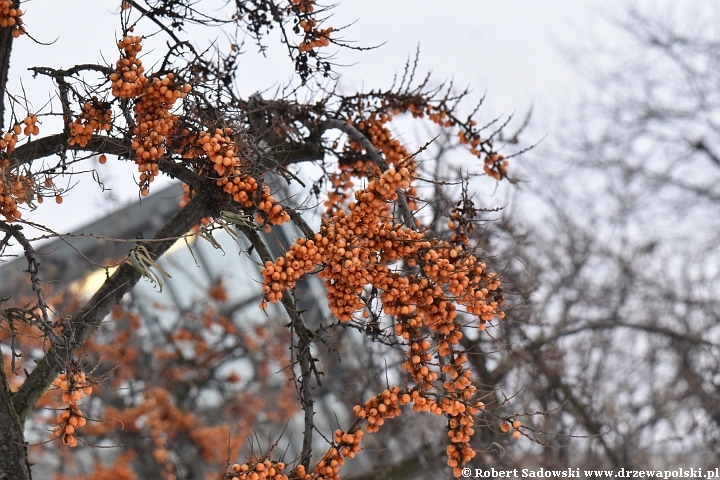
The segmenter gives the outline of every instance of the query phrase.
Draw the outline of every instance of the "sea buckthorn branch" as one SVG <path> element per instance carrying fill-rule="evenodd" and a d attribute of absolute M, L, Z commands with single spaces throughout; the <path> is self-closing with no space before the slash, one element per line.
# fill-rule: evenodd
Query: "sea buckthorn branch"
<path fill-rule="evenodd" d="M 317 383 L 320 384 L 314 358 L 312 356 L 311 348 L 314 336 L 304 323 L 296 302 L 290 292 L 284 291 L 280 300 L 291 321 L 292 329 L 298 337 L 297 354 L 297 361 L 301 368 L 299 393 L 304 414 L 304 422 L 303 441 L 300 462 L 307 469 L 311 459 L 314 424 L 314 412 L 313 408 L 314 402 L 312 391 L 311 378 L 314 373 Z M 247 226 L 239 225 L 238 227 L 246 236 L 253 246 L 264 263 L 271 262 L 272 257 L 269 250 L 256 230 Z"/>
<path fill-rule="evenodd" d="M 140 13 L 140 17 L 150 19 L 177 44 L 183 43 L 177 34 L 183 31 L 183 27 L 187 22 L 208 26 L 234 24 L 253 38 L 262 52 L 267 48 L 262 41 L 264 36 L 277 26 L 281 33 L 281 42 L 287 46 L 289 56 L 295 64 L 296 70 L 304 84 L 315 72 L 321 71 L 325 76 L 330 73 L 331 65 L 317 52 L 317 48 L 323 46 L 332 28 L 318 29 L 314 22 L 307 33 L 302 29 L 303 36 L 307 38 L 302 52 L 288 34 L 287 25 L 291 22 L 295 23 L 293 30 L 300 34 L 299 22 L 305 20 L 309 26 L 319 12 L 316 8 L 314 0 L 286 1 L 265 0 L 249 2 L 234 2 L 235 12 L 227 17 L 220 18 L 209 15 L 197 9 L 189 2 L 173 2 L 144 7 L 134 0 L 124 1 L 122 11 L 125 18 L 125 24 L 129 25 L 130 14 L 135 10 Z M 308 63 L 311 58 L 316 60 L 316 68 Z M 311 41 L 316 42 L 308 49 Z"/>
<path fill-rule="evenodd" d="M 18 147 L 14 150 L 9 162 L 9 169 L 18 168 L 24 165 L 29 166 L 35 161 L 50 156 L 58 154 L 68 143 L 69 135 L 62 133 L 33 140 Z M 70 151 L 74 151 L 115 155 L 123 159 L 134 161 L 134 154 L 130 140 L 125 138 L 95 135 L 91 135 L 89 141 L 84 147 L 77 144 L 66 147 Z M 198 191 L 208 191 L 209 182 L 185 165 L 169 161 L 161 161 L 158 168 L 172 177 L 179 179 Z"/>
<path fill-rule="evenodd" d="M 58 97 L 60 101 L 63 116 L 64 130 L 65 133 L 71 133 L 72 121 L 72 113 L 70 97 L 70 91 L 79 99 L 80 96 L 64 76 L 58 73 L 55 69 L 47 67 L 32 67 L 28 70 L 34 71 L 34 76 L 41 74 L 51 77 L 57 85 L 58 89 Z M 59 153 L 64 162 L 65 153 L 68 146 L 64 146 L 62 151 Z"/>
<path fill-rule="evenodd" d="M 23 423 L 42 393 L 47 389 L 60 371 L 64 369 L 72 357 L 73 351 L 88 339 L 100 325 L 102 320 L 119 301 L 140 279 L 140 273 L 129 265 L 123 265 L 108 278 L 82 309 L 70 318 L 68 325 L 62 330 L 60 341 L 52 342 L 44 356 L 12 397 L 12 402 L 19 419 Z M 207 212 L 206 197 L 198 194 L 155 234 L 155 239 L 171 239 L 160 242 L 149 242 L 144 244 L 150 254 L 157 258 L 167 251 L 175 242 L 175 238 L 189 231 Z"/>
<path fill-rule="evenodd" d="M 78 144 L 82 147 L 86 146 L 90 139 L 92 134 L 101 130 L 109 132 L 112 126 L 111 105 L 107 102 L 99 101 L 95 94 L 89 101 L 83 101 L 83 96 L 74 88 L 69 79 L 78 74 L 86 72 L 96 72 L 106 76 L 111 74 L 113 70 L 108 67 L 97 65 L 83 64 L 67 69 L 56 69 L 48 67 L 30 67 L 30 71 L 34 72 L 34 76 L 43 75 L 51 77 L 58 86 L 59 99 L 61 104 L 65 129 L 65 133 L 69 135 L 68 142 L 63 146 L 64 150 L 73 145 Z M 71 102 L 69 97 L 70 91 L 81 103 L 81 113 L 73 120 L 73 116 Z"/>
<path fill-rule="evenodd" d="M 393 139 L 390 131 L 384 124 L 400 113 L 410 113 L 415 118 L 426 118 L 444 129 L 457 129 L 458 144 L 465 146 L 471 154 L 482 159 L 484 172 L 497 180 L 506 179 L 508 162 L 503 156 L 496 153 L 493 148 L 493 142 L 496 136 L 501 133 L 512 117 L 508 119 L 491 133 L 485 134 L 486 130 L 499 122 L 498 118 L 479 128 L 473 117 L 482 104 L 482 98 L 466 120 L 461 120 L 455 113 L 456 106 L 469 94 L 468 89 L 456 95 L 452 93 L 452 84 L 425 91 L 429 76 L 416 87 L 411 87 L 417 65 L 417 56 L 413 68 L 407 65 L 400 86 L 386 91 L 343 97 L 338 112 L 348 116 L 371 139 L 373 144 L 386 155 L 391 164 L 394 158 L 405 158 L 407 154 L 397 140 Z"/>
<path fill-rule="evenodd" d="M 57 154 L 68 145 L 68 134 L 61 133 L 35 139 L 16 147 L 9 159 L 8 169 L 15 169 L 25 165 L 30 165 L 37 160 Z M 70 151 L 115 155 L 123 159 L 134 161 L 134 154 L 131 143 L 127 138 L 109 136 L 91 135 L 86 146 L 76 144 L 66 147 Z M 196 173 L 185 165 L 171 161 L 160 161 L 159 170 L 190 185 L 194 190 L 201 191 L 207 182 Z M 280 162 L 284 167 L 299 162 L 311 161 L 321 159 L 315 146 L 308 148 L 303 144 L 288 154 L 284 163 Z M 193 162 L 196 158 L 189 158 L 188 162 Z M 263 168 L 273 169 L 272 165 Z"/>
<path fill-rule="evenodd" d="M 140 175 L 140 190 L 143 197 L 149 193 L 149 185 L 159 173 L 159 160 L 165 156 L 170 142 L 170 138 L 174 137 L 179 123 L 179 117 L 172 113 L 174 103 L 179 99 L 183 99 L 192 87 L 188 84 L 180 85 L 175 80 L 175 75 L 172 71 L 162 78 L 148 78 L 144 73 L 145 69 L 138 55 L 142 48 L 140 36 L 126 36 L 117 43 L 122 55 L 116 63 L 115 71 L 108 77 L 112 86 L 112 95 L 121 101 L 133 100 L 134 121 L 132 147 Z"/>
<path fill-rule="evenodd" d="M 412 376 L 419 388 L 414 392 L 418 399 L 413 409 L 448 415 L 452 448 L 448 448 L 448 463 L 457 477 L 461 474 L 461 466 L 474 457 L 475 453 L 468 443 L 473 432 L 474 416 L 480 409 L 483 402 L 464 404 L 475 395 L 476 387 L 472 385 L 471 372 L 465 366 L 468 358 L 461 353 L 455 354 L 453 347 L 462 336 L 460 328 L 452 301 L 465 306 L 468 312 L 478 316 L 482 328 L 485 322 L 497 314 L 502 300 L 495 302 L 490 292 L 498 289 L 499 283 L 494 275 L 486 273 L 486 266 L 465 250 L 469 242 L 465 230 L 468 224 L 460 213 L 455 212 L 450 227 L 458 229 L 453 235 L 450 243 L 438 240 L 423 245 L 424 255 L 412 256 L 412 250 L 400 255 L 391 254 L 383 261 L 390 261 L 410 257 L 410 265 L 419 263 L 426 278 L 405 277 L 387 272 L 382 274 L 397 282 L 422 287 L 422 282 L 434 286 L 430 297 L 414 299 L 412 293 L 398 302 L 388 284 L 373 284 L 382 291 L 381 297 L 386 313 L 397 318 L 396 334 L 412 343 L 411 354 L 403 366 Z M 354 193 L 357 201 L 348 205 L 350 212 L 349 217 L 339 210 L 314 240 L 299 239 L 286 255 L 275 262 L 266 262 L 264 288 L 270 301 L 274 301 L 284 289 L 292 289 L 296 278 L 309 271 L 315 265 L 307 258 L 319 255 L 324 259 L 330 260 L 323 247 L 332 248 L 323 238 L 335 223 L 349 226 L 356 236 L 362 237 L 362 225 L 372 225 L 377 221 L 366 209 L 365 202 L 384 199 L 374 205 L 386 213 L 390 201 L 397 201 L 404 191 L 400 188 L 391 189 L 384 182 L 391 182 L 399 174 L 393 169 L 389 169 L 371 142 L 358 130 L 351 133 L 360 142 L 370 144 L 369 152 L 381 160 L 373 159 L 384 172 L 378 181 L 372 180 L 365 190 Z M 450 357 L 450 364 L 443 367 L 442 371 L 448 378 L 439 389 L 443 402 L 428 400 L 429 393 L 438 377 L 428 363 L 433 356 L 422 352 L 431 346 L 428 341 L 419 342 L 420 328 L 425 323 L 437 339 L 437 355 Z M 347 280 L 352 274 L 334 275 L 353 265 L 351 253 L 343 266 L 334 265 L 330 274 L 333 283 L 326 282 L 331 310 L 342 292 L 358 292 Z M 342 297 L 345 312 L 358 310 L 364 304 L 359 299 L 345 293 Z M 346 243 L 341 236 L 337 246 L 347 252 Z M 342 310 L 337 315 L 343 322 L 350 319 Z M 407 177 L 409 170 L 403 167 L 399 173 L 400 178 Z M 371 422 L 368 431 L 375 431 L 379 426 Z M 413 228 L 406 232 L 420 233 Z M 454 298 L 445 295 L 445 288 Z M 362 251 L 356 256 L 363 259 Z M 366 272 L 374 268 L 365 266 Z M 390 253 L 388 248 L 381 256 Z M 329 270 L 327 266 L 320 276 Z M 413 316 L 414 310 L 421 315 Z"/>
<path fill-rule="evenodd" d="M 284 257 L 265 263 L 263 288 L 269 301 L 275 301 L 294 288 L 296 279 L 322 263 L 325 269 L 318 275 L 326 279 L 328 304 L 341 321 L 350 321 L 352 312 L 362 309 L 365 303 L 357 295 L 368 284 L 378 287 L 386 314 L 396 318 L 395 333 L 411 344 L 408 361 L 403 365 L 418 386 L 416 408 L 450 416 L 455 447 L 449 454 L 449 463 L 456 475 L 460 475 L 460 467 L 475 455 L 469 444 L 473 423 L 472 412 L 477 410 L 476 405 L 462 406 L 474 396 L 476 389 L 472 384 L 470 371 L 463 366 L 468 361 L 464 355 L 454 355 L 452 346 L 462 337 L 453 301 L 463 305 L 483 323 L 497 313 L 499 304 L 489 305 L 484 302 L 489 291 L 496 288 L 494 276 L 485 274 L 485 265 L 463 250 L 464 246 L 455 246 L 439 240 L 431 242 L 423 239 L 424 234 L 411 228 L 396 226 L 362 232 L 366 228 L 381 225 L 389 220 L 389 203 L 398 199 L 397 191 L 409 187 L 410 170 L 402 166 L 398 171 L 389 168 L 379 179 L 370 181 L 365 189 L 355 192 L 356 201 L 348 206 L 350 213 L 338 212 L 313 239 L 299 239 Z M 451 378 L 437 388 L 444 401 L 427 400 L 431 390 L 435 390 L 438 374 L 429 363 L 432 357 L 425 352 L 431 345 L 427 340 L 420 342 L 422 326 L 427 326 L 437 339 L 437 355 L 450 357 L 451 364 L 442 369 Z M 424 279 L 390 272 L 385 264 L 409 257 L 423 263 Z M 371 417 L 368 431 L 375 431 L 378 426 Z M 392 237 L 401 253 L 395 253 Z M 480 288 L 485 283 L 490 289 Z"/>
<path fill-rule="evenodd" d="M 53 430 L 56 435 L 62 438 L 62 442 L 70 447 L 77 446 L 76 430 L 86 424 L 86 420 L 83 416 L 82 412 L 77 404 L 84 396 L 92 394 L 92 389 L 91 385 L 88 381 L 85 373 L 76 368 L 75 368 L 59 374 L 57 378 L 53 381 L 53 385 L 62 391 L 62 402 L 69 405 L 57 416 L 57 425 Z"/>

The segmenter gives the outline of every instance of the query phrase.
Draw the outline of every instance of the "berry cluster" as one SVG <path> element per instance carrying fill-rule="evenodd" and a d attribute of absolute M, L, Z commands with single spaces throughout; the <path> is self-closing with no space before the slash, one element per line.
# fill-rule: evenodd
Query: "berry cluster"
<path fill-rule="evenodd" d="M 267 221 L 274 226 L 290 221 L 289 215 L 276 201 L 267 185 L 263 185 L 258 199 L 258 182 L 255 178 L 243 173 L 242 168 L 246 164 L 240 158 L 244 156 L 240 146 L 232 137 L 234 132 L 232 128 L 226 127 L 224 129 L 216 128 L 212 134 L 202 131 L 197 134 L 192 134 L 185 128 L 179 135 L 177 152 L 185 158 L 204 158 L 208 159 L 208 164 L 200 169 L 201 174 L 216 175 L 216 185 L 244 209 L 250 209 L 257 208 L 256 221 L 261 225 Z"/>
<path fill-rule="evenodd" d="M 394 138 L 386 124 L 399 114 L 409 113 L 415 118 L 426 118 L 442 128 L 458 128 L 459 143 L 468 147 L 471 154 L 483 159 L 485 173 L 498 180 L 506 177 L 508 161 L 493 151 L 491 139 L 482 140 L 475 120 L 468 119 L 464 124 L 454 116 L 451 102 L 446 98 L 434 100 L 416 91 L 414 92 L 405 92 L 399 96 L 392 92 L 379 93 L 356 97 L 348 114 L 361 131 L 370 139 L 375 147 L 385 155 L 389 164 L 394 164 L 408 158 L 408 153 L 402 144 Z M 347 151 L 362 151 L 361 147 L 352 140 L 347 143 Z M 370 115 L 363 113 L 370 111 Z"/>
<path fill-rule="evenodd" d="M 179 118 L 170 111 L 177 99 L 184 98 L 191 89 L 189 84 L 179 85 L 175 80 L 174 73 L 168 73 L 163 79 L 156 78 L 145 81 L 144 95 L 136 99 L 134 110 L 137 122 L 134 131 L 135 136 L 132 141 L 132 146 L 135 151 L 135 159 L 140 175 L 141 195 L 147 195 L 149 185 L 159 173 L 158 161 L 165 155 L 168 142 L 170 137 L 175 134 Z"/>
<path fill-rule="evenodd" d="M 400 406 L 410 403 L 412 397 L 407 393 L 401 393 L 399 387 L 393 386 L 392 388 L 384 390 L 379 396 L 373 396 L 362 406 L 356 405 L 353 409 L 358 418 L 366 420 L 368 424 L 366 427 L 368 433 L 377 432 L 384 423 L 385 419 L 391 419 L 401 414 Z"/>
<path fill-rule="evenodd" d="M 4 135 L 0 141 L 0 149 L 3 149 L 8 156 L 12 154 L 19 139 L 18 135 L 22 133 L 24 129 L 20 123 L 15 123 L 12 129 L 6 133 Z M 37 117 L 34 115 L 30 115 L 23 120 L 23 124 L 26 126 L 25 130 L 27 130 L 27 126 L 31 126 L 32 130 L 31 133 L 35 132 Z M 39 134 L 39 127 L 37 131 Z"/>
<path fill-rule="evenodd" d="M 297 466 L 294 473 L 299 480 L 341 480 L 340 467 L 344 464 L 345 458 L 352 458 L 361 450 L 360 443 L 364 433 L 360 430 L 356 430 L 351 432 L 345 432 L 339 429 L 334 432 L 334 445 L 330 447 L 323 457 L 316 465 L 312 472 L 308 473 L 303 465 Z"/>
<path fill-rule="evenodd" d="M 451 446 L 448 450 L 448 463 L 459 476 L 461 467 L 476 455 L 469 442 L 473 434 L 474 416 L 483 405 L 472 401 L 477 391 L 467 367 L 467 355 L 454 351 L 462 335 L 463 322 L 458 319 L 458 307 L 476 317 L 480 328 L 495 316 L 501 317 L 503 300 L 497 275 L 488 272 L 485 264 L 471 252 L 469 239 L 471 208 L 453 210 L 449 226 L 453 233 L 448 241 L 428 236 L 424 231 L 395 224 L 390 204 L 398 199 L 398 191 L 409 191 L 414 167 L 410 161 L 403 162 L 370 180 L 365 188 L 354 192 L 355 201 L 347 205 L 348 213 L 340 209 L 326 221 L 313 239 L 299 239 L 284 256 L 266 264 L 262 272 L 266 301 L 276 302 L 285 290 L 293 288 L 298 278 L 320 266 L 319 276 L 325 280 L 329 308 L 340 321 L 352 321 L 356 312 L 367 308 L 362 295 L 370 284 L 378 290 L 384 313 L 395 318 L 395 334 L 408 344 L 407 358 L 402 366 L 417 387 L 401 395 L 397 386 L 355 408 L 358 417 L 367 421 L 367 432 L 376 432 L 386 419 L 400 414 L 400 406 L 412 402 L 414 411 L 445 415 L 449 421 Z M 341 455 L 336 451 L 330 456 L 337 464 L 325 464 L 319 472 L 323 478 L 336 478 Z M 388 138 L 381 130 L 373 130 L 373 142 L 387 145 Z M 409 271 L 395 270 L 390 267 L 403 259 L 408 266 Z M 434 343 L 437 357 L 434 361 L 432 350 Z M 377 126 L 362 125 L 366 131 Z"/>
<path fill-rule="evenodd" d="M 11 27 L 13 37 L 16 38 L 26 33 L 25 29 L 23 26 L 23 21 L 21 17 L 23 13 L 21 9 L 15 7 L 15 2 L 12 0 L 0 0 L 0 27 L 5 28 Z"/>
<path fill-rule="evenodd" d="M 292 0 L 292 3 L 297 10 L 302 13 L 313 13 L 314 9 L 315 0 Z"/>
<path fill-rule="evenodd" d="M 76 429 L 86 424 L 86 420 L 82 415 L 82 411 L 78 408 L 78 403 L 84 396 L 92 393 L 92 388 L 88 382 L 84 372 L 69 373 L 61 373 L 52 383 L 62 391 L 62 401 L 69 406 L 61 412 L 57 418 L 58 425 L 54 428 L 54 433 L 59 436 L 61 435 L 64 444 L 74 448 L 77 444 Z"/>
<path fill-rule="evenodd" d="M 391 115 L 384 113 L 377 114 L 373 112 L 366 119 L 358 121 L 358 129 L 364 133 L 371 141 L 376 148 L 383 154 L 390 165 L 398 165 L 410 156 L 406 148 L 398 139 L 394 138 L 391 131 L 386 125 L 393 118 Z M 362 149 L 356 142 L 351 142 L 351 148 Z"/>
<path fill-rule="evenodd" d="M 230 136 L 232 133 L 232 128 L 218 129 L 212 134 L 207 132 L 200 132 L 197 137 L 196 146 L 200 147 L 211 163 L 216 174 L 223 178 L 227 179 L 228 177 L 240 173 L 236 169 L 240 168 L 240 161 L 237 155 L 238 148 Z M 227 185 L 226 182 L 221 186 Z"/>
<path fill-rule="evenodd" d="M 356 201 L 349 205 L 350 214 L 340 211 L 328 222 L 312 240 L 300 239 L 285 256 L 266 264 L 262 274 L 264 278 L 263 287 L 267 301 L 276 302 L 282 295 L 282 291 L 293 288 L 297 279 L 318 265 L 326 264 L 318 276 L 325 278 L 329 307 L 341 321 L 351 321 L 353 312 L 363 309 L 364 303 L 359 296 L 365 286 L 371 284 L 384 288 L 390 285 L 392 273 L 386 265 L 431 244 L 422 241 L 422 234 L 400 225 L 393 224 L 388 203 L 397 199 L 396 189 L 409 187 L 411 170 L 403 166 L 399 170 L 390 169 L 380 177 L 370 182 L 364 190 L 355 193 Z"/>
<path fill-rule="evenodd" d="M 34 182 L 32 177 L 27 178 L 21 175 L 7 175 L 7 171 L 9 163 L 8 160 L 0 160 L 0 178 L 3 178 L 0 182 L 0 212 L 8 222 L 12 222 L 17 219 L 21 218 L 22 214 L 18 208 L 18 205 L 27 202 L 32 195 Z"/>
<path fill-rule="evenodd" d="M 39 130 L 37 115 L 33 114 L 29 114 L 23 121 L 24 127 L 19 124 L 15 126 L 22 128 L 23 134 L 26 136 L 34 135 L 35 136 L 39 135 Z M 15 128 L 15 133 L 19 133 L 17 128 Z"/>
<path fill-rule="evenodd" d="M 141 61 L 137 56 L 142 49 L 141 40 L 141 36 L 126 36 L 118 42 L 118 47 L 123 49 L 124 53 L 116 63 L 116 71 L 110 75 L 112 91 L 112 95 L 117 98 L 126 99 L 134 98 L 142 93 L 147 79 L 143 73 L 145 69 L 144 68 Z"/>
<path fill-rule="evenodd" d="M 308 21 L 301 21 L 301 23 L 306 22 L 303 28 L 305 31 L 305 38 L 298 46 L 299 51 L 302 53 L 308 52 L 316 48 L 329 46 L 330 40 L 330 34 L 335 30 L 331 27 L 324 29 L 315 28 L 315 20 L 310 20 Z"/>
<path fill-rule="evenodd" d="M 33 178 L 18 174 L 9 174 L 9 159 L 0 160 L 0 212 L 9 223 L 23 216 L 17 205 L 30 202 L 33 198 L 35 190 L 35 182 Z M 23 134 L 27 136 L 39 134 L 39 128 L 37 124 L 37 115 L 30 114 L 20 123 L 15 123 L 12 128 L 0 138 L 0 151 L 8 157 L 12 154 L 19 139 L 18 135 Z"/>
<path fill-rule="evenodd" d="M 416 341 L 412 342 L 408 360 L 402 364 L 402 369 L 407 371 L 413 378 L 421 389 L 426 389 L 430 387 L 430 383 L 438 379 L 438 374 L 432 371 L 428 365 L 433 356 L 426 351 L 432 346 L 428 340 L 423 340 L 420 342 Z"/>
<path fill-rule="evenodd" d="M 522 432 L 520 430 L 522 424 L 519 420 L 515 420 L 511 423 L 508 421 L 503 421 L 500 426 L 501 432 L 506 433 L 513 429 L 512 438 L 518 439 L 522 436 Z"/>
<path fill-rule="evenodd" d="M 231 473 L 224 478 L 233 478 L 239 480 L 288 480 L 288 476 L 282 473 L 286 465 L 282 462 L 273 462 L 269 460 L 252 464 L 233 464 L 231 468 Z"/>
<path fill-rule="evenodd" d="M 170 138 L 175 134 L 179 119 L 171 111 L 176 101 L 185 97 L 192 87 L 188 84 L 179 85 L 172 72 L 161 78 L 148 79 L 145 75 L 141 60 L 137 56 L 142 48 L 140 36 L 127 36 L 117 43 L 123 52 L 116 64 L 116 71 L 110 75 L 113 96 L 122 99 L 135 99 L 134 109 L 136 124 L 133 133 L 132 147 L 135 152 L 135 159 L 140 175 L 140 189 L 143 196 L 149 194 L 149 185 L 159 173 L 158 161 L 165 155 Z"/>
<path fill-rule="evenodd" d="M 263 289 L 266 294 L 267 300 L 273 302 L 281 298 L 283 289 L 293 288 L 297 279 L 314 268 L 314 265 L 321 263 L 323 259 L 321 252 L 330 242 L 319 234 L 315 236 L 318 244 L 314 241 L 301 238 L 292 246 L 285 257 L 280 257 L 274 265 L 271 261 L 266 262 L 266 266 L 261 273 L 266 279 L 272 280 L 272 283 L 263 284 Z"/>
<path fill-rule="evenodd" d="M 113 96 L 123 99 L 135 99 L 134 111 L 136 120 L 132 145 L 140 174 L 141 195 L 149 194 L 149 185 L 159 173 L 159 161 L 168 151 L 170 143 L 176 142 L 172 150 L 186 158 L 206 158 L 208 166 L 201 166 L 199 173 L 217 175 L 216 184 L 220 187 L 245 209 L 254 208 L 258 183 L 255 179 L 242 173 L 238 147 L 232 138 L 233 132 L 231 128 L 215 128 L 212 133 L 205 131 L 193 134 L 187 129 L 177 132 L 179 117 L 172 112 L 175 102 L 187 96 L 191 89 L 189 84 L 180 85 L 172 72 L 161 78 L 147 78 L 144 74 L 144 68 L 137 55 L 142 49 L 140 36 L 127 36 L 117 44 L 124 51 L 116 66 L 116 71 L 110 75 Z M 275 200 L 265 184 L 260 193 L 257 208 L 261 214 L 259 221 L 277 225 L 289 221 L 290 217 Z"/>
<path fill-rule="evenodd" d="M 92 134 L 101 130 L 108 132 L 111 130 L 111 110 L 110 105 L 98 101 L 97 97 L 93 97 L 91 102 L 84 102 L 81 114 L 69 124 L 70 134 L 68 142 L 69 145 L 78 145 L 83 148 L 88 144 Z"/>

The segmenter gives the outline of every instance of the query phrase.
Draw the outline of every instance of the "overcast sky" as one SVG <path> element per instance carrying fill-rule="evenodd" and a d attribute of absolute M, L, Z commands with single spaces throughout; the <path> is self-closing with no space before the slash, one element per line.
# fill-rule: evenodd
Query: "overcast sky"
<path fill-rule="evenodd" d="M 558 117 L 568 115 L 575 107 L 578 98 L 588 85 L 573 68 L 563 50 L 622 44 L 623 40 L 607 19 L 622 13 L 624 2 L 617 0 L 524 0 L 520 1 L 458 0 L 441 2 L 425 0 L 347 0 L 336 7 L 332 25 L 337 27 L 354 23 L 342 32 L 342 37 L 361 46 L 382 45 L 377 49 L 363 52 L 339 50 L 336 58 L 342 91 L 388 87 L 395 73 L 401 72 L 405 62 L 420 47 L 420 72 L 431 70 L 437 81 L 452 78 L 459 88 L 472 87 L 476 99 L 486 93 L 485 113 L 487 117 L 516 112 L 521 115 L 534 106 L 533 127 L 539 132 L 552 136 Z M 38 40 L 52 45 L 38 45 L 25 36 L 15 42 L 11 63 L 10 88 L 12 93 L 20 94 L 20 79 L 35 108 L 48 101 L 50 82 L 32 78 L 26 69 L 31 66 L 69 67 L 81 63 L 114 63 L 118 55 L 115 41 L 121 35 L 115 0 L 31 0 L 23 3 L 28 31 Z M 61 207 L 47 201 L 36 212 L 24 212 L 24 218 L 49 225 L 60 231 L 69 231 L 97 218 L 124 202 L 137 200 L 137 189 L 131 177 L 135 166 L 116 166 L 110 162 L 102 167 L 94 163 L 107 187 L 111 188 L 117 202 L 108 204 L 97 186 L 87 177 L 68 196 Z M 250 42 L 245 46 L 246 56 L 240 63 L 242 88 L 247 93 L 285 84 L 290 77 L 292 67 L 283 48 L 271 48 L 266 59 L 258 55 L 256 47 Z M 196 42 L 203 44 L 208 40 L 226 41 L 216 30 L 197 34 Z M 152 25 L 142 23 L 135 33 L 140 34 L 153 30 Z M 48 121 L 41 134 L 53 134 Z M 153 185 L 156 192 L 162 184 L 161 180 Z M 76 27 L 78 18 L 83 20 L 83 27 Z M 150 58 L 154 52 L 145 48 Z"/>

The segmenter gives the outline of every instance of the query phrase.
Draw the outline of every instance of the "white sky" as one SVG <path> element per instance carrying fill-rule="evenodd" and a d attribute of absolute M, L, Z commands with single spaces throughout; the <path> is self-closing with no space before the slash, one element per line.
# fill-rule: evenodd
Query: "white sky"
<path fill-rule="evenodd" d="M 620 0 L 457 0 L 441 2 L 424 0 L 346 0 L 334 10 L 333 27 L 357 22 L 341 33 L 344 39 L 357 41 L 360 46 L 384 45 L 377 49 L 363 52 L 339 50 L 335 63 L 349 66 L 336 69 L 342 76 L 341 91 L 390 87 L 394 73 L 401 73 L 405 62 L 420 47 L 420 76 L 431 69 L 437 81 L 453 78 L 458 88 L 471 87 L 477 99 L 486 92 L 485 117 L 516 113 L 522 117 L 530 106 L 534 106 L 533 125 L 535 131 L 552 136 L 556 118 L 568 114 L 587 85 L 560 52 L 561 48 L 581 48 L 586 46 L 616 44 L 620 41 L 606 20 L 608 16 L 622 12 Z M 121 33 L 115 0 L 31 0 L 24 3 L 26 28 L 38 41 L 55 43 L 48 46 L 35 44 L 25 36 L 16 41 L 11 61 L 10 88 L 13 94 L 20 94 L 20 78 L 34 106 L 39 107 L 47 101 L 49 82 L 43 79 L 32 79 L 26 69 L 31 66 L 69 67 L 78 63 L 104 63 L 113 65 L 118 55 L 115 42 Z M 98 218 L 121 203 L 138 200 L 137 190 L 131 177 L 135 166 L 99 165 L 91 160 L 87 166 L 97 168 L 108 187 L 112 188 L 116 202 L 109 205 L 89 176 L 83 177 L 78 187 L 70 193 L 61 207 L 48 200 L 35 212 L 25 212 L 23 217 L 65 232 Z M 253 43 L 247 42 L 240 76 L 247 93 L 286 83 L 292 67 L 283 48 L 271 48 L 267 59 L 260 58 Z M 215 34 L 221 43 L 224 39 L 216 30 L 203 33 L 208 38 Z M 47 121 L 40 135 L 53 133 Z M 79 18 L 83 20 L 83 26 L 74 26 Z M 141 25 L 135 34 L 146 33 Z M 158 191 L 163 181 L 153 184 Z M 143 24 L 149 32 L 153 27 L 149 24 Z"/>

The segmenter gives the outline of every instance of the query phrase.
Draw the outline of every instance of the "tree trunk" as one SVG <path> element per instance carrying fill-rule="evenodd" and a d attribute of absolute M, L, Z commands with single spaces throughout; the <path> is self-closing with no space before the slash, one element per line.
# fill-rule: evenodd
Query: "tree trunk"
<path fill-rule="evenodd" d="M 30 480 L 31 476 L 27 453 L 27 447 L 24 440 L 23 429 L 11 401 L 11 394 L 4 370 L 4 360 L 3 355 L 0 351 L 0 376 L 2 380 L 0 387 L 0 480 Z"/>
<path fill-rule="evenodd" d="M 9 69 L 12 46 L 14 38 L 12 34 L 13 28 L 11 27 L 6 28 L 0 28 L 0 128 L 1 130 L 4 126 L 5 100 Z M 15 8 L 19 8 L 20 4 L 20 0 L 15 0 L 13 3 Z"/>

